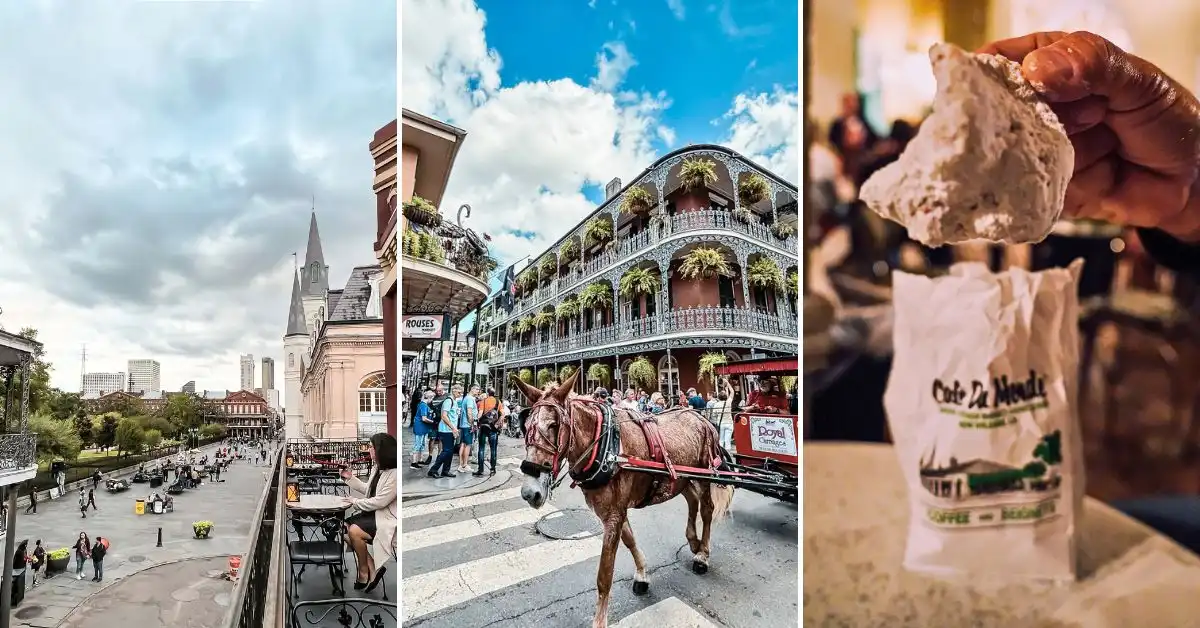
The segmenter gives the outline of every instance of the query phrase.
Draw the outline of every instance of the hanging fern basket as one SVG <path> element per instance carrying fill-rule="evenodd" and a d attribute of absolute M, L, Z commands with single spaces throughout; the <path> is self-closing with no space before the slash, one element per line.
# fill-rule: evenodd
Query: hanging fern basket
<path fill-rule="evenodd" d="M 411 200 L 403 204 L 403 216 L 413 223 L 427 227 L 434 227 L 439 226 L 442 222 L 442 217 L 435 206 L 425 199 L 418 196 L 413 196 Z"/>

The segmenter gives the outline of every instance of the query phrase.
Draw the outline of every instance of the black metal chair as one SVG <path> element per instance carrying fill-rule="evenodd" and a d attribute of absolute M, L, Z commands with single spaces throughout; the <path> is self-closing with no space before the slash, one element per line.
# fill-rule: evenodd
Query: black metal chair
<path fill-rule="evenodd" d="M 287 546 L 293 591 L 293 595 L 299 595 L 296 586 L 300 581 L 305 568 L 310 565 L 327 567 L 335 595 L 345 595 L 343 583 L 346 571 L 344 524 L 344 518 L 341 514 L 331 515 L 319 515 L 314 518 L 303 513 L 292 512 L 291 517 L 292 528 L 295 533 L 295 539 L 289 539 Z"/>
<path fill-rule="evenodd" d="M 393 628 L 398 626 L 398 609 L 395 603 L 383 602 L 362 598 L 343 598 L 297 602 L 291 606 L 288 628 L 299 628 L 333 626 L 339 626 L 343 628 Z"/>

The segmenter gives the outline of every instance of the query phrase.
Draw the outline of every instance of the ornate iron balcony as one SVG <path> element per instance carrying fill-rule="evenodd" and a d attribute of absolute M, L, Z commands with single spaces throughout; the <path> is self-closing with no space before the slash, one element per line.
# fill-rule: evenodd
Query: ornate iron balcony
<path fill-rule="evenodd" d="M 36 464 L 36 447 L 37 435 L 33 433 L 22 433 L 18 434 L 0 434 L 0 472 L 23 470 Z"/>

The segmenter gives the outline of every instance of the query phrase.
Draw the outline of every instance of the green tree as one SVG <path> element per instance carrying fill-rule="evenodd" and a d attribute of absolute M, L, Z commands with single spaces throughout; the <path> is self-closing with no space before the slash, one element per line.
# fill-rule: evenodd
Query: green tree
<path fill-rule="evenodd" d="M 188 394 L 170 395 L 159 416 L 175 425 L 175 431 L 197 427 L 202 424 L 205 407 L 201 399 L 194 395 Z M 164 434 L 169 433 L 164 430 Z"/>
<path fill-rule="evenodd" d="M 159 416 L 145 416 L 135 417 L 141 427 L 146 431 L 153 430 L 157 430 L 162 435 L 174 436 L 179 431 L 179 427 L 171 421 Z"/>
<path fill-rule="evenodd" d="M 226 432 L 224 425 L 213 423 L 208 423 L 203 425 L 199 428 L 201 437 L 206 439 L 221 438 Z"/>
<path fill-rule="evenodd" d="M 156 429 L 149 429 L 144 431 L 144 438 L 145 444 L 148 448 L 153 449 L 159 447 L 163 440 L 162 432 Z"/>
<path fill-rule="evenodd" d="M 50 415 L 59 420 L 72 420 L 86 416 L 84 405 L 79 393 L 64 392 L 57 389 L 51 389 L 47 406 Z"/>
<path fill-rule="evenodd" d="M 93 442 L 100 447 L 113 447 L 116 443 L 116 434 L 118 426 L 123 417 L 119 412 L 108 412 L 93 418 L 92 428 L 93 436 Z"/>
<path fill-rule="evenodd" d="M 130 396 L 122 394 L 120 395 L 113 395 L 95 402 L 95 408 L 98 414 L 103 414 L 114 412 L 123 416 L 135 416 L 145 414 L 143 410 L 143 404 L 140 398 Z"/>
<path fill-rule="evenodd" d="M 146 435 L 144 431 L 136 419 L 128 418 L 123 418 L 117 426 L 115 437 L 117 447 L 119 452 L 130 453 L 140 453 L 145 443 Z"/>
<path fill-rule="evenodd" d="M 93 419 L 85 415 L 81 415 L 73 418 L 72 423 L 77 434 L 83 446 L 87 445 L 94 442 L 95 436 L 93 432 Z"/>
<path fill-rule="evenodd" d="M 1061 464 L 1063 460 L 1062 455 L 1061 434 L 1061 430 L 1056 430 L 1048 434 L 1044 435 L 1039 443 L 1035 448 L 1033 452 L 1034 457 L 1040 459 L 1049 465 L 1054 465 Z"/>
<path fill-rule="evenodd" d="M 57 458 L 70 462 L 78 458 L 82 445 L 78 435 L 71 422 L 56 419 L 44 412 L 32 415 L 29 419 L 29 431 L 37 434 L 36 454 L 39 462 L 47 463 Z"/>

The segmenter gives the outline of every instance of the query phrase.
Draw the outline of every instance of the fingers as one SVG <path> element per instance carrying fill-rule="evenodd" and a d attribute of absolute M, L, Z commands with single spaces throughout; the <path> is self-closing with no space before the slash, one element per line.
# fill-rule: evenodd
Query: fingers
<path fill-rule="evenodd" d="M 1093 94 L 1108 97 L 1110 109 L 1120 112 L 1138 109 L 1162 98 L 1170 89 L 1170 82 L 1159 69 L 1143 59 L 1127 54 L 1107 40 L 1093 33 L 1080 31 L 1065 36 L 1026 55 L 1022 62 L 1022 70 L 1027 79 L 1051 101 L 1074 101 Z"/>
<path fill-rule="evenodd" d="M 1100 125 L 1083 132 L 1073 135 L 1071 139 L 1075 154 L 1075 164 L 1074 171 L 1076 175 L 1115 153 L 1120 143 L 1116 134 L 1108 126 Z"/>
<path fill-rule="evenodd" d="M 1023 62 L 1026 56 L 1033 51 L 1050 45 L 1066 36 L 1067 32 L 1055 31 L 1053 32 L 1040 32 L 1018 37 L 993 42 L 976 51 L 977 53 L 1000 55 L 1012 61 L 1019 63 Z"/>
<path fill-rule="evenodd" d="M 1065 103 L 1055 103 L 1051 105 L 1055 113 L 1066 129 L 1069 136 L 1088 130 L 1103 121 L 1108 111 L 1108 102 L 1106 98 L 1099 96 L 1089 96 L 1077 101 Z"/>

